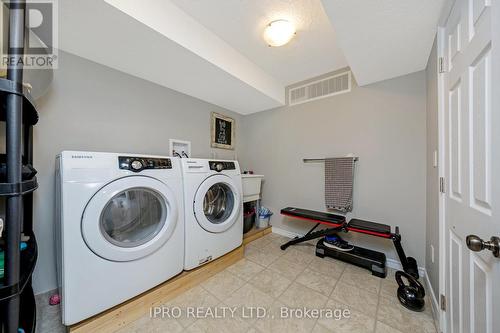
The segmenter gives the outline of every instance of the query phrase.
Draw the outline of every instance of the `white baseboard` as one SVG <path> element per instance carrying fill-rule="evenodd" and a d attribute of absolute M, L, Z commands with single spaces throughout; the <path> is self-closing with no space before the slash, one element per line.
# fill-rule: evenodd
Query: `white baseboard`
<path fill-rule="evenodd" d="M 272 226 L 272 232 L 282 236 L 284 236 L 289 238 L 293 238 L 297 236 L 302 236 L 302 235 L 283 229 Z"/>
<path fill-rule="evenodd" d="M 402 265 L 400 261 L 399 260 L 387 258 L 386 261 L 386 266 L 392 269 L 397 270 L 402 270 Z M 426 276 L 426 271 L 424 267 L 418 267 L 419 274 L 422 278 Z"/>
<path fill-rule="evenodd" d="M 435 325 L 439 333 L 440 323 L 440 308 L 438 300 L 435 294 L 428 276 L 428 274 L 425 274 L 425 281 L 424 279 L 427 288 L 426 289 L 430 296 L 432 305 L 432 309 Z"/>

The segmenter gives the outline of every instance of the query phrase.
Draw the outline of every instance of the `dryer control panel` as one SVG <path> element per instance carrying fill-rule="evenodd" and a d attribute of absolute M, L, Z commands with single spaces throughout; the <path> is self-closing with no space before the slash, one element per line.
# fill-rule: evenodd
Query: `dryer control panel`
<path fill-rule="evenodd" d="M 224 170 L 234 170 L 236 169 L 235 164 L 234 162 L 220 161 L 209 161 L 210 170 L 214 170 L 215 171 L 220 172 Z"/>
<path fill-rule="evenodd" d="M 119 164 L 119 168 L 123 170 L 129 170 L 135 172 L 139 172 L 143 170 L 150 169 L 172 169 L 172 164 L 170 159 L 166 158 L 150 158 L 144 157 L 122 156 L 118 156 Z"/>

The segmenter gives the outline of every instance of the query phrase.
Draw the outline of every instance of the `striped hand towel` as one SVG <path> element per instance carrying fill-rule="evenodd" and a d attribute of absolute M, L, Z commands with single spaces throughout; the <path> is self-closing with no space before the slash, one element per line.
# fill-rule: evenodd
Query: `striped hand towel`
<path fill-rule="evenodd" d="M 325 201 L 327 209 L 337 210 L 341 212 L 348 212 L 352 211 L 353 195 L 354 167 L 355 157 L 345 157 L 343 158 L 329 158 L 325 159 Z"/>

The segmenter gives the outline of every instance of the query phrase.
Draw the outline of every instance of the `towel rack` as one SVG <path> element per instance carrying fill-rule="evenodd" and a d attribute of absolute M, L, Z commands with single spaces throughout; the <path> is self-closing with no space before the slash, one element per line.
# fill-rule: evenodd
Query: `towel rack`
<path fill-rule="evenodd" d="M 304 158 L 303 161 L 305 163 L 313 163 L 324 162 L 325 160 L 325 158 Z M 354 158 L 354 161 L 358 161 L 359 158 L 357 157 L 347 156 L 345 157 L 350 157 Z"/>

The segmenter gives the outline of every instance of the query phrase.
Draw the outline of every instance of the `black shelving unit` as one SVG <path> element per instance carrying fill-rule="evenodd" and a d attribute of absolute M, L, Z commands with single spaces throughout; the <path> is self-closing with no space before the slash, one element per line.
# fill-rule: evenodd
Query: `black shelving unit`
<path fill-rule="evenodd" d="M 34 296 L 31 285 L 33 272 L 37 259 L 37 244 L 33 229 L 33 192 L 38 186 L 36 176 L 36 171 L 33 167 L 33 127 L 38 121 L 38 115 L 32 98 L 28 91 L 23 87 L 23 67 L 21 62 L 7 68 L 7 79 L 0 79 L 0 121 L 5 122 L 5 131 L 6 141 L 5 154 L 0 154 L 0 196 L 5 202 L 5 217 L 4 222 L 5 228 L 0 245 L 4 253 L 5 260 L 4 275 L 0 280 L 0 333 L 18 333 L 20 328 L 25 332 L 34 332 L 36 324 L 36 308 Z M 24 45 L 26 4 L 24 0 L 10 1 L 9 6 L 9 56 L 22 57 L 24 53 L 24 47 L 10 47 L 14 45 Z M 26 248 L 21 248 L 21 234 L 25 237 Z"/>

